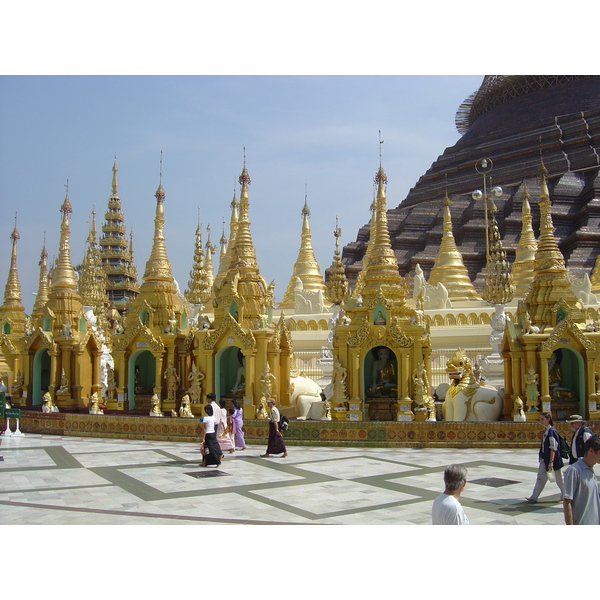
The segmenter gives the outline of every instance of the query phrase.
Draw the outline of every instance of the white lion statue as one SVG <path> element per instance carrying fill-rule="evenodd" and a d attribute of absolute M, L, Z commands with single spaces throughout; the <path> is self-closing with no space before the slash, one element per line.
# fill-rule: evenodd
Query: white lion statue
<path fill-rule="evenodd" d="M 322 389 L 315 381 L 302 375 L 294 377 L 290 377 L 291 406 L 295 406 L 296 410 L 296 418 L 299 420 L 306 420 L 310 411 L 312 404 L 316 402 L 323 402 L 321 397 Z"/>
<path fill-rule="evenodd" d="M 476 380 L 471 361 L 464 349 L 459 348 L 448 361 L 446 370 L 452 382 L 446 392 L 443 407 L 444 421 L 470 421 L 474 422 L 497 421 L 501 417 L 503 408 L 503 399 L 501 394 L 497 389 L 490 386 L 482 386 Z"/>

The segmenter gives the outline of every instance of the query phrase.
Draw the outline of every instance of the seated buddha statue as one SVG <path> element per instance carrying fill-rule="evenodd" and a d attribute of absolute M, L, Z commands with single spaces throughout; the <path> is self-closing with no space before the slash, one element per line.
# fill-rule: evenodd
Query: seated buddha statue
<path fill-rule="evenodd" d="M 380 348 L 377 352 L 377 359 L 373 362 L 372 373 L 372 381 L 371 392 L 374 394 L 383 394 L 397 390 L 397 379 L 396 368 L 390 355 L 391 353 L 388 348 Z"/>

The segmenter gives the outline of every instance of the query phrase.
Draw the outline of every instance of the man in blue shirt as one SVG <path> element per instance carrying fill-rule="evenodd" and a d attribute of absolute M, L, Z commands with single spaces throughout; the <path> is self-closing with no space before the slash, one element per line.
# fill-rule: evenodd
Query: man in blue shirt
<path fill-rule="evenodd" d="M 575 463 L 567 468 L 564 475 L 564 484 L 563 507 L 566 525 L 600 525 L 600 500 L 597 481 L 594 471 L 594 465 L 600 463 L 600 435 L 594 434 L 584 443 L 584 456 Z"/>

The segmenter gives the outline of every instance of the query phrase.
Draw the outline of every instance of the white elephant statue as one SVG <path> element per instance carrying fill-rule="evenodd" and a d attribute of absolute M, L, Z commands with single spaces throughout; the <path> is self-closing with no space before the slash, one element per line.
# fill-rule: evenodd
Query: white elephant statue
<path fill-rule="evenodd" d="M 318 402 L 323 402 L 321 397 L 322 389 L 315 381 L 309 378 L 300 375 L 295 377 L 290 377 L 290 384 L 291 404 L 296 410 L 296 418 L 299 420 L 306 420 L 313 403 Z"/>
<path fill-rule="evenodd" d="M 503 396 L 497 389 L 490 386 L 482 386 L 476 381 L 471 361 L 464 349 L 459 348 L 448 361 L 446 370 L 452 382 L 446 391 L 443 409 L 444 420 L 465 422 L 466 421 L 476 422 L 497 421 L 501 417 L 503 408 Z"/>

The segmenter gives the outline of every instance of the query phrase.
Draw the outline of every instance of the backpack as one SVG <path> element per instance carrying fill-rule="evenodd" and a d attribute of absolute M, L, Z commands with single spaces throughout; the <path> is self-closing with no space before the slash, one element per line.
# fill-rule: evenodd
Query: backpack
<path fill-rule="evenodd" d="M 280 416 L 279 425 L 279 430 L 282 431 L 287 431 L 289 427 L 289 420 L 286 416 L 282 415 Z"/>
<path fill-rule="evenodd" d="M 568 441 L 564 437 L 559 434 L 558 436 L 559 438 L 559 451 L 562 458 L 569 458 L 570 456 L 570 447 Z"/>

